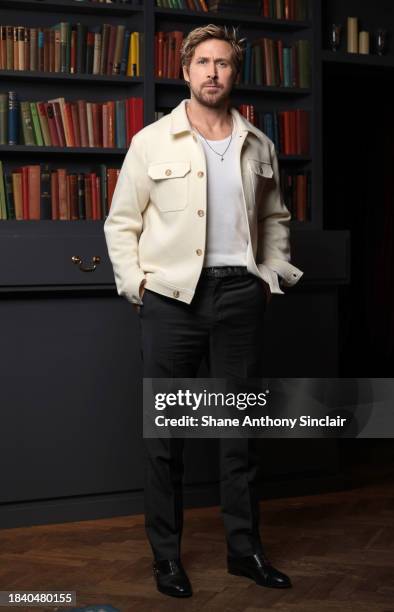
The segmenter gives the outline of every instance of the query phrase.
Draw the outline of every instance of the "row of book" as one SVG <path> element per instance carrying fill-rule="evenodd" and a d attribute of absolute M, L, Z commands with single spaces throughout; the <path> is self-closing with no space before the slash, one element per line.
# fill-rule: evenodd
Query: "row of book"
<path fill-rule="evenodd" d="M 70 147 L 100 147 L 127 148 L 134 134 L 143 127 L 143 97 L 133 97 L 121 100 L 112 100 L 105 102 L 92 102 L 82 99 L 67 102 L 63 96 L 46 101 L 23 101 L 18 99 L 15 90 L 7 93 L 0 93 L 0 144 L 16 145 Z"/>
<path fill-rule="evenodd" d="M 0 220 L 95 220 L 104 219 L 108 213 L 110 205 L 120 171 L 118 168 L 108 168 L 105 164 L 100 164 L 97 172 L 69 173 L 66 168 L 52 168 L 47 164 L 26 165 L 15 168 L 9 173 L 5 173 L 2 161 L 0 159 Z"/>
<path fill-rule="evenodd" d="M 304 39 L 298 40 L 292 44 L 288 44 L 280 39 L 262 37 L 252 42 L 246 41 L 244 60 L 242 69 L 237 79 L 237 84 L 252 84 L 266 86 L 310 88 L 311 84 L 311 61 L 310 42 Z M 184 32 L 177 30 L 167 32 L 158 30 L 155 34 L 155 78 L 183 78 L 181 71 L 180 50 L 184 36 Z"/>
<path fill-rule="evenodd" d="M 296 109 L 289 111 L 257 111 L 253 105 L 247 104 L 241 104 L 237 109 L 244 117 L 268 136 L 274 143 L 277 154 L 286 155 L 310 155 L 310 112 L 303 109 Z M 173 109 L 155 110 L 155 120 L 159 119 L 170 112 Z"/>
<path fill-rule="evenodd" d="M 125 24 L 116 25 L 105 23 L 89 29 L 85 23 L 60 22 L 50 27 L 40 27 L 0 25 L 0 70 L 11 70 L 36 71 L 76 74 L 139 76 L 143 75 L 143 55 L 144 33 L 128 30 Z"/>
<path fill-rule="evenodd" d="M 310 112 L 303 109 L 298 109 L 283 111 L 256 111 L 254 106 L 249 104 L 241 104 L 238 109 L 241 114 L 249 121 L 263 132 L 274 142 L 276 150 L 279 154 L 288 155 L 310 155 Z"/>
<path fill-rule="evenodd" d="M 308 169 L 302 172 L 290 172 L 286 170 L 280 170 L 280 185 L 284 201 L 291 214 L 292 220 L 303 221 L 307 221 L 311 219 L 311 173 Z"/>
<path fill-rule="evenodd" d="M 0 220 L 96 220 L 105 219 L 109 211 L 120 170 L 116 168 L 109 168 L 104 164 L 100 164 L 98 172 L 68 172 L 66 168 L 51 168 L 49 164 L 26 165 L 15 168 L 8 174 L 4 172 L 3 164 L 0 159 Z M 311 171 L 291 172 L 281 169 L 280 174 L 281 191 L 294 220 L 305 221 L 311 218 Z"/>
<path fill-rule="evenodd" d="M 156 7 L 188 10 L 204 12 L 212 11 L 213 12 L 232 12 L 241 13 L 275 19 L 296 20 L 307 20 L 309 17 L 309 0 L 156 0 Z"/>
<path fill-rule="evenodd" d="M 279 39 L 263 37 L 251 42 L 247 40 L 240 83 L 266 86 L 310 88 L 311 84 L 311 60 L 310 41 L 303 39 L 298 40 L 290 45 Z"/>

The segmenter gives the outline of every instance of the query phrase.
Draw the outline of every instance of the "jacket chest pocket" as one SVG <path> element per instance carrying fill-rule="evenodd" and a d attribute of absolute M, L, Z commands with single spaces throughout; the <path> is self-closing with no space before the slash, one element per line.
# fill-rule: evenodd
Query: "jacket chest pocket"
<path fill-rule="evenodd" d="M 249 166 L 253 192 L 256 200 L 260 198 L 266 186 L 272 183 L 273 177 L 273 170 L 272 166 L 270 162 L 252 159 L 248 159 L 248 166 Z"/>
<path fill-rule="evenodd" d="M 189 186 L 191 165 L 190 161 L 170 161 L 166 162 L 159 162 L 150 164 L 148 168 L 148 175 L 153 181 L 153 185 L 151 191 L 151 201 L 157 206 L 160 211 L 164 212 L 177 211 L 185 209 L 189 200 Z"/>

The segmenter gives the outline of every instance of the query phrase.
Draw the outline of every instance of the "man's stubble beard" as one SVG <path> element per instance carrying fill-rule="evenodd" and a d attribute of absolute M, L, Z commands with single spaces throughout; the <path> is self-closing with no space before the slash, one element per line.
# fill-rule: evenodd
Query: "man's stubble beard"
<path fill-rule="evenodd" d="M 201 91 L 196 90 L 190 86 L 190 93 L 192 93 L 195 99 L 203 106 L 210 108 L 214 108 L 218 109 L 226 106 L 230 100 L 232 89 L 232 87 L 228 92 L 223 95 L 222 91 L 219 95 L 212 96 L 208 93 L 204 95 Z"/>

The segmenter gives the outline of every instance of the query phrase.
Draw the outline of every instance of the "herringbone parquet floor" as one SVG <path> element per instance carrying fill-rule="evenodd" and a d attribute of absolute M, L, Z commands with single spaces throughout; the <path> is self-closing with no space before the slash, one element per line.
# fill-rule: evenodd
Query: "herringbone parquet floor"
<path fill-rule="evenodd" d="M 169 598 L 156 592 L 151 572 L 151 552 L 145 536 L 143 516 L 130 516 L 118 518 L 4 530 L 0 531 L 0 590 L 76 590 L 78 606 L 93 604 L 110 604 L 123 612 L 172 612 L 176 610 L 191 612 L 253 612 L 264 610 L 275 612 L 394 612 L 394 475 L 389 473 L 383 477 L 377 473 L 375 479 L 372 473 L 368 484 L 356 484 L 351 490 L 265 501 L 261 503 L 262 539 L 273 564 L 292 578 L 293 588 L 283 591 L 259 587 L 246 578 L 232 576 L 226 573 L 224 534 L 219 508 L 186 510 L 183 543 L 183 562 L 192 582 L 195 596 L 185 601 Z M 54 612 L 53 608 L 39 608 Z M 24 610 L 39 610 L 31 607 Z"/>

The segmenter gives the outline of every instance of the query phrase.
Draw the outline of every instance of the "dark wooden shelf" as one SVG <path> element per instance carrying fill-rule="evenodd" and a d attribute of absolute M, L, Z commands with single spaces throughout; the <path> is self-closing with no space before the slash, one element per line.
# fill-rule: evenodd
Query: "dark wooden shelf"
<path fill-rule="evenodd" d="M 265 26 L 270 29 L 294 31 L 311 28 L 311 21 L 296 21 L 272 19 L 257 15 L 247 15 L 244 13 L 227 12 L 223 11 L 219 12 L 214 12 L 194 11 L 179 9 L 172 9 L 155 7 L 155 15 L 161 18 L 170 20 L 184 21 L 197 20 L 215 22 L 231 21 L 231 24 L 235 22 L 249 27 L 256 27 L 261 28 Z"/>
<path fill-rule="evenodd" d="M 71 154 L 84 155 L 88 154 L 105 156 L 109 155 L 114 156 L 124 156 L 128 149 L 126 148 L 113 148 L 91 147 L 67 147 L 45 146 L 30 146 L 19 144 L 21 145 L 0 145 L 0 153 L 15 154 L 25 153 L 28 154 L 36 154 L 40 155 L 44 154 Z"/>
<path fill-rule="evenodd" d="M 270 93 L 277 93 L 293 95 L 303 95 L 310 94 L 312 89 L 306 88 L 266 86 L 253 84 L 241 84 L 234 85 L 234 91 L 248 91 Z M 159 86 L 172 86 L 177 87 L 181 86 L 186 88 L 185 82 L 181 79 L 161 78 L 155 78 L 155 84 Z"/>
<path fill-rule="evenodd" d="M 106 83 L 110 85 L 129 85 L 135 83 L 143 83 L 143 77 L 130 77 L 122 75 L 104 75 L 82 74 L 74 74 L 58 72 L 29 71 L 19 70 L 0 70 L 0 80 L 17 79 L 25 81 L 29 80 L 48 81 L 71 81 L 96 83 Z"/>
<path fill-rule="evenodd" d="M 50 11 L 55 12 L 84 13 L 97 15 L 101 14 L 105 15 L 124 16 L 143 12 L 144 7 L 140 6 L 109 4 L 104 4 L 89 2 L 80 2 L 69 0 L 5 0 L 1 0 L 1 8 L 8 8 L 16 10 L 28 10 L 44 12 Z"/>
<path fill-rule="evenodd" d="M 113 148 L 91 147 L 64 147 L 46 146 L 6 145 L 0 145 L 0 153 L 31 153 L 35 154 L 48 153 L 70 154 L 68 153 L 79 154 L 83 154 L 90 153 L 98 155 L 117 155 L 121 156 L 127 153 L 128 148 Z M 278 154 L 278 160 L 286 162 L 306 162 L 311 161 L 310 156 L 304 155 L 288 155 Z"/>
<path fill-rule="evenodd" d="M 323 50 L 321 54 L 323 62 L 331 63 L 355 65 L 386 68 L 394 68 L 394 55 L 389 55 L 379 56 L 375 54 L 368 54 L 366 55 L 357 53 L 349 53 L 341 51 L 336 52 L 329 50 Z"/>

